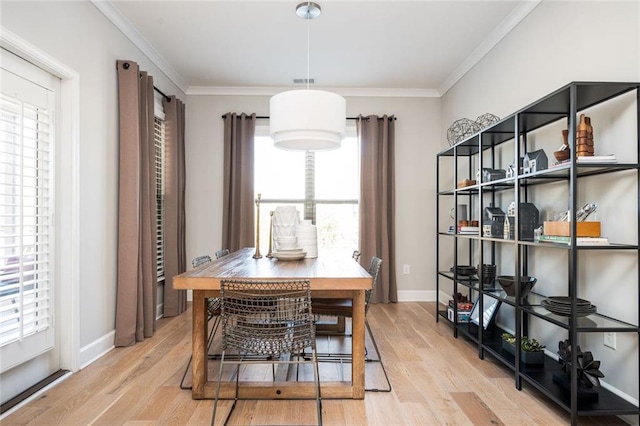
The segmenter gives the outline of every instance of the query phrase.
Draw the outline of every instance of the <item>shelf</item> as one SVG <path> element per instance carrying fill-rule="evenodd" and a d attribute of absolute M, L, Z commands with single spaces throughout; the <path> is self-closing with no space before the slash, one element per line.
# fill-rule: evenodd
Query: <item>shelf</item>
<path fill-rule="evenodd" d="M 553 381 L 553 374 L 562 371 L 560 362 L 545 354 L 545 363 L 541 365 L 520 363 L 520 377 L 539 391 L 551 399 L 569 413 L 571 409 L 570 393 Z M 597 388 L 598 396 L 598 401 L 579 401 L 577 411 L 579 415 L 639 414 L 639 407 L 627 401 L 603 387 Z M 489 336 L 483 336 L 483 348 L 486 353 L 498 360 L 504 365 L 515 371 L 515 356 L 503 349 L 501 336 L 504 331 L 496 326 Z M 455 327 L 463 336 L 474 343 L 478 343 L 477 327 L 470 328 L 468 323 L 456 323 Z M 448 320 L 446 310 L 437 312 L 441 317 L 445 318 L 448 324 L 455 326 L 452 322 Z"/>
<path fill-rule="evenodd" d="M 629 162 L 638 160 L 640 140 L 640 83 L 572 82 L 437 154 L 438 170 L 445 174 L 454 171 L 453 181 L 459 181 L 458 176 L 472 179 L 473 167 L 492 165 L 498 167 L 516 152 L 522 155 L 532 148 L 529 133 L 549 125 L 578 127 L 577 113 L 629 92 L 635 91 L 635 127 L 623 134 L 631 134 L 628 147 L 636 147 L 635 155 L 624 154 L 625 163 L 585 163 L 574 157 L 568 162 L 539 171 L 437 192 L 438 197 L 457 197 L 477 208 L 478 204 L 486 206 L 489 199 L 496 205 L 513 200 L 543 199 L 545 193 L 557 196 L 558 190 L 567 192 L 567 204 L 575 213 L 577 201 L 597 180 L 587 178 L 617 173 L 614 178 L 623 180 L 625 185 L 631 180 L 636 182 L 627 191 L 635 196 L 640 188 L 640 164 Z M 442 247 L 452 248 L 453 261 L 464 259 L 508 259 L 509 264 L 500 265 L 501 270 L 515 270 L 524 275 L 536 275 L 537 250 L 567 250 L 559 259 L 566 259 L 566 286 L 558 292 L 580 298 L 577 273 L 585 260 L 580 252 L 594 250 L 627 256 L 630 251 L 640 260 L 640 242 L 635 234 L 619 237 L 632 243 L 612 242 L 608 245 L 574 245 L 526 240 L 514 240 L 495 237 L 437 232 L 437 260 L 440 264 L 440 245 L 445 235 L 453 237 Z M 479 355 L 486 353 L 514 371 L 516 387 L 524 380 L 571 414 L 571 425 L 578 425 L 578 416 L 640 414 L 640 408 L 603 388 L 598 388 L 598 401 L 592 402 L 581 399 L 576 403 L 570 391 L 553 382 L 553 373 L 561 371 L 561 365 L 552 357 L 546 356 L 544 365 L 534 366 L 522 363 L 517 366 L 515 356 L 502 349 L 501 329 L 494 326 L 488 330 L 479 330 L 475 324 L 449 322 L 446 309 L 438 313 L 437 318 L 444 318 L 453 327 L 455 337 L 462 336 L 478 344 Z M 572 318 L 551 313 L 540 304 L 547 296 L 532 291 L 524 298 L 509 297 L 496 282 L 490 288 L 480 282 L 477 276 L 464 279 L 447 271 L 439 271 L 436 280 L 436 294 L 438 299 L 442 285 L 450 289 L 443 279 L 450 280 L 454 288 L 459 285 L 468 288 L 474 296 L 491 298 L 511 307 L 504 310 L 503 319 L 514 327 L 517 337 L 528 332 L 531 321 L 547 330 L 556 327 L 561 329 L 552 332 L 563 334 L 579 345 L 582 333 L 634 333 L 640 336 L 640 326 L 598 313 Z M 637 296 L 635 275 L 631 270 L 629 282 L 630 294 Z M 630 320 L 640 324 L 640 298 Z M 575 147 L 579 132 L 569 131 L 569 145 Z M 630 364 L 640 383 L 639 366 L 631 361 L 624 368 Z M 441 215 L 438 220 L 438 228 L 446 224 Z M 634 229 L 640 225 L 636 215 L 636 222 L 628 224 Z M 634 214 L 624 210 L 624 221 Z M 507 150 L 493 150 L 504 143 Z M 439 172 L 436 188 L 442 184 Z M 446 157 L 453 157 L 453 161 L 441 161 Z M 540 290 L 548 291 L 538 283 Z M 630 304 L 635 300 L 631 295 Z"/>
<path fill-rule="evenodd" d="M 637 326 L 596 313 L 583 317 L 576 318 L 576 326 L 578 331 L 583 332 L 640 332 L 640 328 Z M 521 310 L 533 314 L 537 317 L 552 323 L 558 326 L 566 329 L 570 329 L 569 317 L 553 314 L 541 306 L 523 306 Z"/>
<path fill-rule="evenodd" d="M 544 367 L 528 368 L 521 370 L 520 376 L 526 381 L 542 392 L 554 401 L 565 410 L 571 412 L 570 392 L 553 382 L 553 372 L 561 372 L 561 367 L 558 362 L 547 356 Z M 631 403 L 602 387 L 597 387 L 598 401 L 591 402 L 587 401 L 578 401 L 577 414 L 582 416 L 587 415 L 614 415 L 639 414 L 639 407 Z"/>

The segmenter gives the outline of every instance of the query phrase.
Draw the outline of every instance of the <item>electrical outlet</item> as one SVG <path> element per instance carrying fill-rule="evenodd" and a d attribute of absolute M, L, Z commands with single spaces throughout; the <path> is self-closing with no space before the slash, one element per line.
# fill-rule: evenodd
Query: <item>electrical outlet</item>
<path fill-rule="evenodd" d="M 616 333 L 610 332 L 605 332 L 604 335 L 604 345 L 611 348 L 615 350 L 616 348 Z"/>
<path fill-rule="evenodd" d="M 403 264 L 402 267 L 403 274 L 407 275 L 410 274 L 410 265 L 408 264 Z"/>

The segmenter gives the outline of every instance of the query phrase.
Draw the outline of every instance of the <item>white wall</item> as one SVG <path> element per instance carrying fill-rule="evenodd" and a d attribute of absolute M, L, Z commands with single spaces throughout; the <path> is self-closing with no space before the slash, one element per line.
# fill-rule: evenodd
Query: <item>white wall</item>
<path fill-rule="evenodd" d="M 155 85 L 168 94 L 174 94 L 184 100 L 186 96 L 162 74 L 156 66 L 145 56 L 89 2 L 9 2 L 3 1 L 0 25 L 78 73 L 80 77 L 80 121 L 79 186 L 80 208 L 79 220 L 80 242 L 79 252 L 80 310 L 80 347 L 84 349 L 80 355 L 79 365 L 83 365 L 113 345 L 113 332 L 115 325 L 115 304 L 117 269 L 116 245 L 117 241 L 118 123 L 116 59 L 128 59 L 138 62 L 141 68 L 154 76 Z"/>
<path fill-rule="evenodd" d="M 398 283 L 399 297 L 404 300 L 433 298 L 435 269 L 435 254 L 432 244 L 435 227 L 433 204 L 435 189 L 435 171 L 429 166 L 439 149 L 440 119 L 440 100 L 436 98 L 393 98 L 349 97 L 347 101 L 347 116 L 355 116 L 359 114 L 396 115 L 396 235 Z M 201 254 L 212 253 L 221 247 L 221 238 L 223 127 L 221 116 L 227 112 L 254 113 L 260 116 L 268 116 L 269 96 L 188 96 L 186 157 L 187 167 L 187 255 L 189 259 Z M 411 264 L 411 275 L 401 275 L 401 264 Z"/>
<path fill-rule="evenodd" d="M 474 118 L 485 112 L 506 116 L 572 81 L 640 81 L 640 2 L 567 2 L 545 1 L 530 13 L 514 30 L 442 97 L 442 147 L 446 142 L 446 131 L 453 121 L 463 117 Z M 638 279 L 637 274 L 637 259 L 633 253 L 623 254 L 617 251 L 610 254 L 586 253 L 580 255 L 579 294 L 593 302 L 601 313 L 633 323 L 637 322 Z M 580 203 L 595 201 L 600 204 L 598 219 L 602 221 L 603 232 L 614 241 L 637 243 L 637 193 L 635 174 L 628 175 L 605 175 L 580 181 L 589 185 L 589 191 L 581 189 L 578 195 Z M 636 127 L 636 106 L 634 96 L 628 95 L 612 103 L 589 111 L 594 127 L 596 154 L 614 153 L 622 160 L 635 156 Z M 638 402 L 638 337 L 632 333 L 618 333 L 618 346 L 616 350 L 604 347 L 602 333 L 582 334 L 581 341 L 582 349 L 592 351 L 595 358 L 602 361 L 601 371 L 606 375 L 604 381 Z M 547 252 L 534 251 L 531 267 L 538 278 L 537 290 L 544 294 L 566 294 L 566 254 Z M 567 123 L 558 123 L 533 135 L 533 142 L 537 148 L 543 148 L 552 161 L 552 150 L 561 145 L 560 131 Z M 556 352 L 558 340 L 567 338 L 566 334 L 547 324 L 534 321 L 530 331 L 545 344 L 552 354 Z M 534 201 L 540 209 L 560 209 L 566 205 L 567 192 L 560 191 L 555 198 L 549 196 L 549 187 L 533 190 Z"/>
<path fill-rule="evenodd" d="M 446 131 L 455 120 L 465 117 L 473 119 L 487 111 L 503 117 L 572 81 L 640 81 L 640 4 L 636 2 L 592 1 L 544 1 L 536 8 L 486 56 L 442 97 L 442 143 L 444 148 L 447 142 Z"/>

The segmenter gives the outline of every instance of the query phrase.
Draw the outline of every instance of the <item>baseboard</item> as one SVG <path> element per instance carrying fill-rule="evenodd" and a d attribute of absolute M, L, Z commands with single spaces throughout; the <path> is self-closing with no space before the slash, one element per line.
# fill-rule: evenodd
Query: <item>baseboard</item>
<path fill-rule="evenodd" d="M 435 290 L 403 290 L 398 292 L 398 302 L 428 302 L 435 301 Z"/>
<path fill-rule="evenodd" d="M 115 330 L 110 332 L 91 343 L 81 348 L 79 358 L 80 369 L 82 369 L 89 365 L 113 349 L 114 349 L 115 334 Z"/>

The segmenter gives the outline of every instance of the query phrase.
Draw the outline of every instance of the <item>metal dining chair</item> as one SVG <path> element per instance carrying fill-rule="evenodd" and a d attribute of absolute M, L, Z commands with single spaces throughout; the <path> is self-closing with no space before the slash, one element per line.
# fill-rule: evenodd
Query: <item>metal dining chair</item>
<path fill-rule="evenodd" d="M 207 340 L 207 351 L 209 351 L 220 324 L 220 313 L 221 303 L 219 298 L 207 298 L 207 323 L 212 323 L 209 325 L 210 331 Z M 204 264 L 212 261 L 211 256 L 209 255 L 204 255 L 196 257 L 192 261 L 192 267 L 196 268 Z M 187 365 L 180 384 L 180 388 L 186 390 L 191 389 L 191 387 L 184 386 L 185 379 L 192 361 L 192 356 L 191 356 Z M 218 259 L 229 254 L 230 253 L 229 249 L 222 249 L 215 252 L 216 259 Z"/>
<path fill-rule="evenodd" d="M 372 278 L 372 288 L 365 291 L 365 325 L 376 354 L 376 358 L 369 358 L 365 350 L 365 362 L 377 362 L 381 365 L 387 384 L 387 388 L 383 389 L 377 389 L 370 388 L 364 390 L 368 391 L 374 391 L 391 392 L 391 384 L 382 360 L 382 358 L 373 333 L 368 321 L 367 316 L 370 305 L 370 301 L 377 282 L 380 269 L 382 264 L 382 260 L 374 255 L 371 260 L 368 271 Z M 329 316 L 351 318 L 352 314 L 353 303 L 352 299 L 314 298 L 312 302 L 315 315 Z M 348 354 L 339 354 L 339 356 L 344 356 Z"/>
<path fill-rule="evenodd" d="M 236 381 L 234 401 L 230 410 L 226 416 L 223 424 L 227 423 L 239 399 L 239 369 L 242 364 L 312 364 L 314 375 L 318 424 L 322 425 L 322 413 L 319 374 L 316 352 L 315 329 L 311 303 L 310 280 L 223 280 L 220 285 L 221 289 L 222 353 L 220 361 L 214 406 L 211 423 L 214 426 L 217 410 L 224 365 L 236 364 L 235 377 Z M 311 359 L 298 356 L 310 347 Z M 237 356 L 227 357 L 229 351 L 237 352 Z M 285 361 L 283 355 L 297 356 Z"/>
<path fill-rule="evenodd" d="M 230 250 L 226 248 L 224 249 L 222 249 L 215 252 L 215 256 L 217 260 L 218 259 L 227 255 L 230 254 Z"/>

